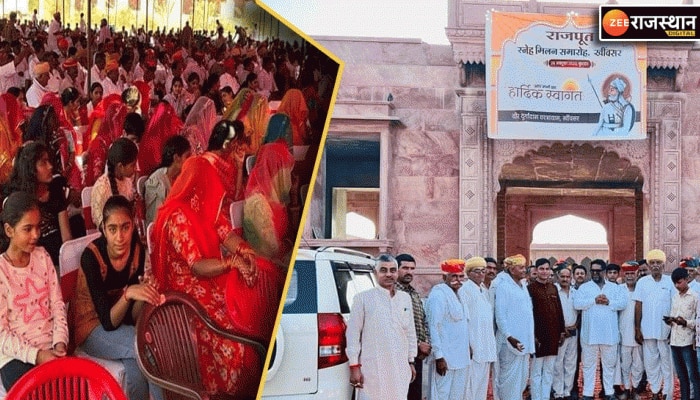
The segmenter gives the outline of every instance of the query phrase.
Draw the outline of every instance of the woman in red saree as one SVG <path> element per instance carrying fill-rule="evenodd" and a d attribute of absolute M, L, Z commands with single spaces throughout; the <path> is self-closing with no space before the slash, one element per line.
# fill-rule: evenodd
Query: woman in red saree
<path fill-rule="evenodd" d="M 166 200 L 158 211 L 153 233 L 153 241 L 155 245 L 153 271 L 155 279 L 163 290 L 174 290 L 186 293 L 198 301 L 214 321 L 225 329 L 256 338 L 265 345 L 269 342 L 277 312 L 285 276 L 269 262 L 256 256 L 250 247 L 232 227 L 228 217 L 227 190 L 219 175 L 219 168 L 211 163 L 214 158 L 203 156 L 190 157 L 185 163 Z M 231 394 L 245 398 L 254 397 L 261 377 L 262 367 L 259 357 L 251 347 L 223 339 L 201 326 L 195 331 L 198 336 L 200 365 L 204 385 L 210 393 Z M 217 162 L 223 162 L 242 147 L 242 126 L 222 120 L 215 126 L 210 143 L 219 144 L 208 148 L 217 152 Z"/>
<path fill-rule="evenodd" d="M 88 149 L 92 140 L 97 137 L 101 125 L 107 110 L 111 104 L 122 102 L 121 95 L 113 94 L 100 99 L 100 101 L 89 114 L 87 128 L 84 133 L 83 140 L 83 148 Z"/>
<path fill-rule="evenodd" d="M 271 117 L 263 144 L 259 150 L 245 190 L 244 216 L 243 223 L 245 237 L 257 254 L 272 259 L 283 268 L 287 268 L 289 260 L 289 252 L 292 246 L 292 234 L 290 228 L 287 204 L 290 202 L 290 190 L 292 186 L 292 169 L 294 165 L 294 159 L 290 151 L 292 130 L 289 117 L 284 114 L 276 114 Z"/>
<path fill-rule="evenodd" d="M 183 134 L 190 142 L 192 150 L 194 155 L 200 155 L 206 150 L 208 142 L 212 129 L 218 120 L 215 104 L 212 100 L 205 96 L 200 96 L 193 105 L 186 119 Z"/>
<path fill-rule="evenodd" d="M 65 147 L 60 149 L 61 153 L 62 164 L 56 166 L 58 170 L 66 179 L 70 187 L 78 191 L 82 190 L 82 179 L 81 172 L 75 161 L 75 143 L 77 143 L 77 134 L 72 123 L 70 121 L 70 117 L 66 115 L 66 108 L 71 112 L 77 111 L 77 101 L 79 94 L 75 88 L 67 88 L 66 99 L 68 104 L 64 105 L 61 97 L 52 92 L 46 93 L 43 97 L 40 105 L 50 105 L 53 109 L 58 118 L 59 127 L 66 138 Z"/>
<path fill-rule="evenodd" d="M 294 146 L 303 146 L 309 144 L 308 129 L 308 119 L 309 111 L 303 93 L 298 89 L 289 89 L 284 95 L 277 110 L 277 113 L 283 113 L 289 116 L 291 120 L 293 143 Z"/>
<path fill-rule="evenodd" d="M 17 98 L 7 92 L 0 96 L 0 184 L 5 184 L 9 178 L 12 167 L 13 160 L 22 141 L 20 126 L 24 121 L 22 108 Z"/>
<path fill-rule="evenodd" d="M 84 182 L 85 186 L 93 186 L 96 180 L 104 173 L 107 155 L 108 150 L 113 141 L 122 136 L 124 123 L 127 113 L 127 107 L 120 102 L 110 103 L 104 115 L 101 119 L 97 136 L 90 142 L 87 152 L 84 156 Z"/>
<path fill-rule="evenodd" d="M 263 96 L 247 88 L 242 88 L 234 99 L 229 111 L 223 118 L 232 121 L 237 120 L 243 122 L 245 129 L 244 135 L 249 138 L 250 144 L 247 154 L 256 154 L 262 142 L 270 116 L 270 112 L 267 99 Z"/>
<path fill-rule="evenodd" d="M 138 164 L 141 170 L 141 175 L 148 176 L 160 165 L 161 161 L 160 157 L 164 143 L 171 137 L 177 135 L 183 128 L 183 124 L 172 105 L 164 101 L 160 101 L 156 107 L 154 112 L 149 121 L 144 135 L 139 144 L 139 149 Z"/>

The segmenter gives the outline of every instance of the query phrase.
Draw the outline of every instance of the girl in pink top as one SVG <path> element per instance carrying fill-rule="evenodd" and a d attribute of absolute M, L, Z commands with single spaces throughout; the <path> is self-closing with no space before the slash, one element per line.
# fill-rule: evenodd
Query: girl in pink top
<path fill-rule="evenodd" d="M 18 191 L 9 195 L 2 211 L 2 231 L 0 235 L 0 250 L 4 251 L 0 256 L 0 338 L 0 375 L 4 386 L 7 390 L 23 375 L 33 367 L 56 358 L 65 356 L 68 339 L 68 333 L 65 309 L 54 266 L 48 253 L 41 247 L 36 247 L 39 238 L 41 217 L 37 202 L 30 194 Z"/>

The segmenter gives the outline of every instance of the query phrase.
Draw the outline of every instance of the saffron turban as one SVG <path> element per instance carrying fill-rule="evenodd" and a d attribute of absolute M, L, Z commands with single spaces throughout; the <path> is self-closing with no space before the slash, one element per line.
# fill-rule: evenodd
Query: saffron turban
<path fill-rule="evenodd" d="M 480 257 L 472 257 L 465 261 L 465 272 L 469 272 L 474 269 L 479 268 L 485 268 L 486 266 L 486 262 L 484 258 Z"/>
<path fill-rule="evenodd" d="M 661 250 L 657 249 L 653 249 L 648 252 L 646 258 L 649 261 L 655 260 L 658 261 L 666 262 L 666 257 L 665 253 Z"/>
<path fill-rule="evenodd" d="M 520 254 L 518 254 L 513 256 L 507 257 L 504 261 L 505 265 L 509 267 L 512 266 L 525 266 L 527 261 L 525 257 Z"/>

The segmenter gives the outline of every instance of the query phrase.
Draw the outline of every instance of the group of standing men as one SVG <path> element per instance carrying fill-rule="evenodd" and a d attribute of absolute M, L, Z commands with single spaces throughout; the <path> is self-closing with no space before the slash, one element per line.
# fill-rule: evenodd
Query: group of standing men
<path fill-rule="evenodd" d="M 567 399 L 578 398 L 577 378 L 580 361 L 583 380 L 583 399 L 593 399 L 597 367 L 600 373 L 605 399 L 639 399 L 637 389 L 645 371 L 654 400 L 673 397 L 672 350 L 690 348 L 694 357 L 694 307 L 692 320 L 683 319 L 672 303 L 679 294 L 677 279 L 663 274 L 666 257 L 659 249 L 647 253 L 649 275 L 638 273 L 639 263 L 630 260 L 621 266 L 600 260 L 591 261 L 589 281 L 585 266 L 562 263 L 552 266 L 547 258 L 538 259 L 532 267 L 531 279 L 527 278 L 527 260 L 521 255 L 506 257 L 501 273 L 494 258 L 449 259 L 441 263 L 443 281 L 432 288 L 424 306 L 412 283 L 416 262 L 410 255 L 382 255 L 377 259 L 375 271 L 379 286 L 355 296 L 347 331 L 347 352 L 350 364 L 350 384 L 356 388 L 359 399 L 421 399 L 421 366 L 426 358 L 430 385 L 429 399 L 486 399 L 490 381 L 496 400 L 521 400 L 529 381 L 531 400 Z M 697 375 L 697 358 L 695 371 L 679 372 L 682 398 L 688 398 L 687 381 Z M 693 332 L 689 340 L 686 334 L 668 335 L 675 326 Z M 689 355 L 679 352 L 678 359 Z"/>

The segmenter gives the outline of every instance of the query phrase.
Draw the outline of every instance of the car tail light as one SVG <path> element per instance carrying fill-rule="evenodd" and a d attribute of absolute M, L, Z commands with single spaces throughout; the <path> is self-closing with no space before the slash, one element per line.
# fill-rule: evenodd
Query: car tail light
<path fill-rule="evenodd" d="M 318 369 L 330 367 L 341 364 L 349 360 L 346 354 L 346 340 L 345 336 L 346 324 L 341 314 L 323 313 L 318 313 Z"/>

